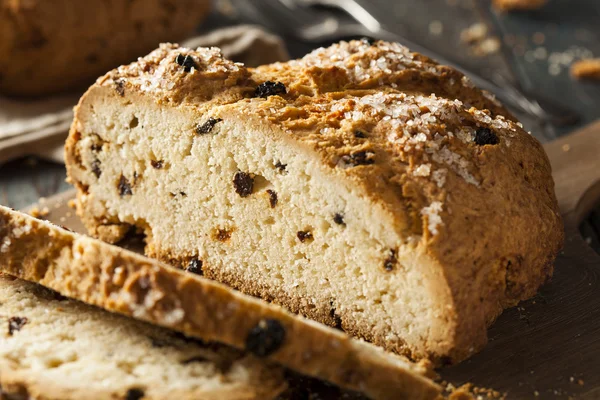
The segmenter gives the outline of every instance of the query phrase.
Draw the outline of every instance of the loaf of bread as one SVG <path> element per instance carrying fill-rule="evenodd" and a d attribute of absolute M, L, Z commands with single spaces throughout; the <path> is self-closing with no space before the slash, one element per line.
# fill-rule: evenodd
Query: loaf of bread
<path fill-rule="evenodd" d="M 322 379 L 351 390 L 362 392 L 374 399 L 434 399 L 439 392 L 439 387 L 427 378 L 429 371 L 427 364 L 415 364 L 367 343 L 350 338 L 342 332 L 289 313 L 280 307 L 243 294 L 218 283 L 196 275 L 197 266 L 186 272 L 121 248 L 68 231 L 52 224 L 0 206 L 0 271 L 41 284 L 63 295 L 116 312 L 169 328 L 208 341 L 215 341 L 230 345 L 264 359 L 274 361 L 305 375 Z"/>
<path fill-rule="evenodd" d="M 548 160 L 541 145 L 490 95 L 476 88 L 462 74 L 391 42 L 350 41 L 319 49 L 301 59 L 249 69 L 224 59 L 217 48 L 191 50 L 168 43 L 135 63 L 118 68 L 99 79 L 80 100 L 66 146 L 66 163 L 70 180 L 76 187 L 78 213 L 92 236 L 114 243 L 133 229 L 145 234 L 147 254 L 183 268 L 194 268 L 209 277 L 375 343 L 399 354 L 445 362 L 459 362 L 485 346 L 487 328 L 503 309 L 531 296 L 552 276 L 553 261 L 562 244 L 563 234 Z"/>
<path fill-rule="evenodd" d="M 66 298 L 40 286 L 0 274 L 0 399 L 77 400 L 124 399 L 128 400 L 149 399 L 179 400 L 212 399 L 216 400 L 235 399 L 273 399 L 284 392 L 287 386 L 283 369 L 265 363 L 254 357 L 224 346 L 203 344 L 177 335 L 173 332 L 100 310 Z"/>
<path fill-rule="evenodd" d="M 49 94 L 88 85 L 101 74 L 123 63 L 130 62 L 152 50 L 162 41 L 181 40 L 193 32 L 199 23 L 209 12 L 210 0 L 57 0 L 53 1 L 33 0 L 0 0 L 0 94 L 16 96 L 36 96 Z"/>

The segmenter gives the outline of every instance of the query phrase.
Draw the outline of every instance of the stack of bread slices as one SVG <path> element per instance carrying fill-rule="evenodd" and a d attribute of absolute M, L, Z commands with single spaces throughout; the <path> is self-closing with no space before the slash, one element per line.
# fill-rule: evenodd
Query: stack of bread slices
<path fill-rule="evenodd" d="M 532 296 L 552 274 L 552 265 L 563 239 L 549 163 L 543 149 L 502 106 L 458 72 L 391 42 L 350 41 L 319 49 L 301 59 L 252 69 L 225 59 L 217 48 L 186 49 L 168 43 L 136 62 L 101 76 L 80 101 L 66 146 L 68 177 L 77 189 L 76 211 L 94 240 L 3 207 L 0 211 L 0 271 L 51 288 L 54 292 L 2 275 L 0 316 L 8 327 L 0 349 L 0 385 L 8 393 L 47 399 L 111 398 L 136 399 L 205 398 L 226 399 L 285 398 L 307 390 L 321 391 L 332 398 L 363 395 L 375 399 L 433 399 L 441 390 L 430 378 L 429 364 L 458 363 L 481 349 L 487 341 L 486 329 L 504 309 Z M 143 234 L 148 258 L 113 245 L 133 233 Z M 58 294 L 134 318 L 118 316 L 63 298 Z"/>

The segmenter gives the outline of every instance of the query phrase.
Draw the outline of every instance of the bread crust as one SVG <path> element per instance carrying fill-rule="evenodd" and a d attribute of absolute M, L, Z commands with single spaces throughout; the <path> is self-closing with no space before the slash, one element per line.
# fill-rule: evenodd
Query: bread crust
<path fill-rule="evenodd" d="M 112 314 L 76 301 L 69 300 L 41 286 L 0 273 L 0 320 L 2 324 L 0 348 L 0 398 L 17 399 L 66 400 L 91 399 L 129 399 L 126 393 L 137 389 L 147 399 L 229 399 L 233 400 L 274 399 L 286 390 L 286 377 L 283 369 L 223 345 L 209 344 L 181 337 L 170 331 Z M 172 382 L 164 377 L 177 375 L 179 381 Z M 14 318 L 24 322 L 19 325 L 10 325 Z M 146 372 L 139 375 L 128 368 Z M 104 380 L 112 384 L 100 384 L 98 380 Z M 164 376 L 156 376 L 157 369 Z M 184 360 L 197 360 L 198 364 Z"/>
<path fill-rule="evenodd" d="M 102 233 L 101 220 L 109 225 L 122 223 L 115 216 L 102 210 L 101 202 L 85 201 L 89 174 L 78 160 L 78 142 L 86 122 L 84 106 L 114 96 L 118 87 L 135 96 L 148 96 L 160 107 L 184 106 L 199 118 L 204 115 L 242 120 L 249 125 L 261 127 L 317 159 L 334 179 L 369 199 L 370 206 L 385 215 L 397 237 L 414 242 L 430 277 L 428 284 L 440 304 L 445 304 L 444 315 L 429 330 L 437 335 L 426 347 L 388 341 L 385 334 L 378 335 L 346 318 L 345 330 L 390 349 L 415 358 L 427 357 L 439 362 L 459 362 L 482 348 L 487 340 L 487 328 L 504 309 L 534 295 L 538 288 L 552 276 L 552 264 L 564 240 L 549 162 L 541 145 L 492 96 L 474 87 L 464 75 L 394 43 L 354 41 L 316 50 L 302 59 L 250 69 L 224 59 L 215 49 L 184 50 L 175 45 L 164 45 L 138 62 L 113 71 L 98 80 L 80 101 L 66 147 L 66 163 L 70 179 L 78 187 L 79 213 L 90 232 L 101 239 L 114 242 L 122 236 Z M 295 311 L 329 324 L 333 322 L 320 305 L 268 291 L 238 277 L 209 270 L 209 275 L 249 293 L 277 301 Z M 147 246 L 149 254 L 183 265 L 192 254 L 174 254 L 149 235 Z M 260 99 L 252 98 L 258 84 L 269 81 L 282 82 L 287 93 Z M 173 60 L 181 53 L 192 55 L 203 62 L 193 74 L 185 74 Z M 375 157 L 356 168 L 344 168 L 348 156 L 361 152 Z M 366 138 L 355 135 L 357 131 L 368 133 Z"/>
<path fill-rule="evenodd" d="M 304 374 L 321 378 L 349 389 L 360 391 L 375 399 L 403 398 L 418 399 L 433 399 L 439 392 L 439 387 L 423 375 L 430 373 L 424 364 L 413 364 L 367 343 L 357 341 L 340 332 L 291 314 L 279 307 L 242 294 L 218 283 L 181 271 L 162 263 L 96 240 L 81 236 L 7 208 L 0 206 L 0 238 L 2 258 L 0 270 L 9 274 L 44 285 L 64 295 L 119 313 L 167 327 L 204 340 L 217 341 L 241 349 L 246 348 L 250 332 L 264 321 L 271 319 L 276 320 L 285 329 L 285 340 L 267 358 Z"/>
<path fill-rule="evenodd" d="M 123 63 L 129 62 L 153 49 L 161 41 L 184 40 L 210 12 L 210 1 L 172 0 L 160 1 L 156 0 L 114 1 L 88 0 L 84 2 L 60 1 L 49 2 L 37 0 L 1 0 L 0 8 L 0 93 L 13 96 L 39 96 L 88 86 L 100 74 Z"/>

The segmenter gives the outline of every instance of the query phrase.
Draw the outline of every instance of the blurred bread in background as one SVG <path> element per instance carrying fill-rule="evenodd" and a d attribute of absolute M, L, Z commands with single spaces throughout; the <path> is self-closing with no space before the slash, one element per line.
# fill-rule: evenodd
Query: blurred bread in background
<path fill-rule="evenodd" d="M 210 11 L 210 0 L 56 0 L 52 1 L 36 0 L 0 0 L 0 94 L 12 96 L 41 96 L 69 90 L 90 84 L 97 77 L 116 66 L 133 61 L 157 46 L 159 42 L 180 41 L 190 35 Z"/>
<path fill-rule="evenodd" d="M 493 0 L 493 5 L 497 10 L 506 12 L 511 11 L 518 11 L 535 10 L 540 8 L 544 6 L 547 2 L 547 0 Z"/>

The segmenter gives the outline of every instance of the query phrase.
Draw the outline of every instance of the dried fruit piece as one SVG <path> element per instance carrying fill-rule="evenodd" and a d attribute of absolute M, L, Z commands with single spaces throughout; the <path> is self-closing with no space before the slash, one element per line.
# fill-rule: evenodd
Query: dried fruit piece
<path fill-rule="evenodd" d="M 271 208 L 275 208 L 276 204 L 277 206 L 278 200 L 277 193 L 273 190 L 269 189 L 265 191 L 269 194 L 269 201 Z"/>
<path fill-rule="evenodd" d="M 396 254 L 395 250 L 391 249 L 389 257 L 384 261 L 384 269 L 387 271 L 392 271 L 397 263 Z"/>
<path fill-rule="evenodd" d="M 336 224 L 345 226 L 346 225 L 343 217 L 343 214 L 337 213 L 336 212 L 333 219 Z"/>
<path fill-rule="evenodd" d="M 341 159 L 346 165 L 354 166 L 363 165 L 369 165 L 375 162 L 374 158 L 376 154 L 370 151 L 360 151 L 342 156 Z"/>
<path fill-rule="evenodd" d="M 257 97 L 267 98 L 269 96 L 275 95 L 286 94 L 287 92 L 284 83 L 278 82 L 266 81 L 258 86 L 255 90 L 254 96 Z"/>
<path fill-rule="evenodd" d="M 476 131 L 474 140 L 476 144 L 481 146 L 486 145 L 495 145 L 499 143 L 499 139 L 495 133 L 488 128 L 478 128 Z"/>
<path fill-rule="evenodd" d="M 91 169 L 95 176 L 98 178 L 100 177 L 102 172 L 100 167 L 101 165 L 101 161 L 96 158 L 91 164 Z"/>
<path fill-rule="evenodd" d="M 119 79 L 114 82 L 115 84 L 115 89 L 118 94 L 122 97 L 124 97 L 125 92 L 124 85 L 125 81 L 123 79 Z"/>
<path fill-rule="evenodd" d="M 363 131 L 359 130 L 355 130 L 354 135 L 354 137 L 359 138 L 365 138 L 367 137 L 365 133 Z"/>
<path fill-rule="evenodd" d="M 127 391 L 125 398 L 125 400 L 138 400 L 142 399 L 145 395 L 145 393 L 142 389 L 136 388 L 132 388 Z"/>
<path fill-rule="evenodd" d="M 218 241 L 224 242 L 228 241 L 231 237 L 232 232 L 230 230 L 224 229 L 218 229 L 216 234 L 215 237 Z"/>
<path fill-rule="evenodd" d="M 20 331 L 25 324 L 28 323 L 28 319 L 25 317 L 11 317 L 8 321 L 8 336 L 12 336 L 14 332 L 16 332 Z"/>
<path fill-rule="evenodd" d="M 132 195 L 132 189 L 130 184 L 128 180 L 122 175 L 121 174 L 118 184 L 118 189 L 120 197 L 122 197 L 126 195 Z"/>
<path fill-rule="evenodd" d="M 287 164 L 282 164 L 281 161 L 277 161 L 275 164 L 275 167 L 282 173 L 287 172 L 286 170 Z"/>
<path fill-rule="evenodd" d="M 298 239 L 303 243 L 307 241 L 313 240 L 313 236 L 311 232 L 307 231 L 298 231 L 297 234 Z"/>
<path fill-rule="evenodd" d="M 285 339 L 285 329 L 281 323 L 274 319 L 262 319 L 249 333 L 246 339 L 246 350 L 259 357 L 265 357 L 277 351 L 282 345 Z"/>
<path fill-rule="evenodd" d="M 192 68 L 198 68 L 196 63 L 192 56 L 188 55 L 186 55 L 178 54 L 175 60 L 177 64 L 183 67 L 185 72 L 190 72 Z"/>
<path fill-rule="evenodd" d="M 237 171 L 235 175 L 233 181 L 236 193 L 237 193 L 242 197 L 247 197 L 253 193 L 254 181 L 254 175 L 252 174 L 241 171 Z"/>
<path fill-rule="evenodd" d="M 163 160 L 151 160 L 151 164 L 153 168 L 158 169 L 162 169 L 163 167 Z"/>
<path fill-rule="evenodd" d="M 201 275 L 203 274 L 202 269 L 203 263 L 201 260 L 195 259 L 191 259 L 187 267 L 185 269 L 186 272 L 194 273 L 195 274 Z"/>
<path fill-rule="evenodd" d="M 200 124 L 196 127 L 196 133 L 199 134 L 206 134 L 211 132 L 214 127 L 217 123 L 222 121 L 221 117 L 216 119 L 211 117 L 205 122 L 206 123 Z"/>

